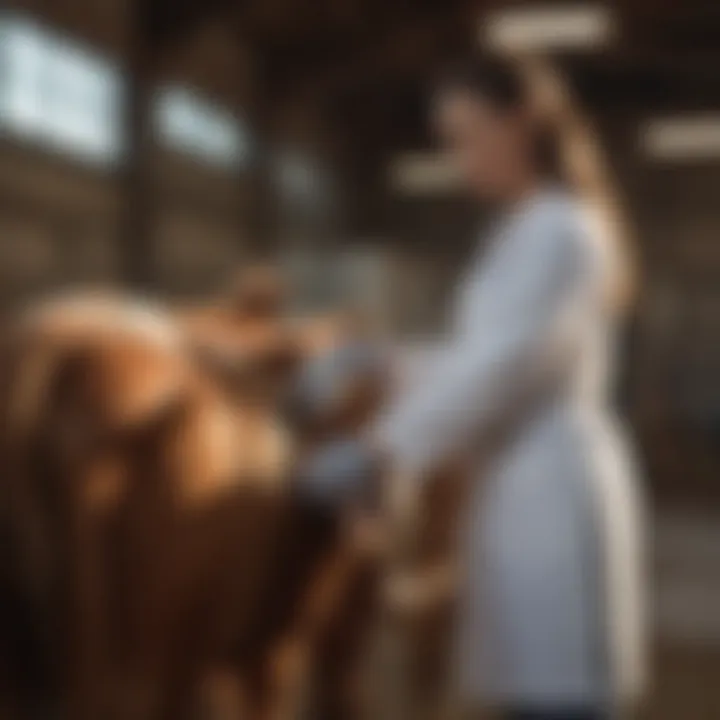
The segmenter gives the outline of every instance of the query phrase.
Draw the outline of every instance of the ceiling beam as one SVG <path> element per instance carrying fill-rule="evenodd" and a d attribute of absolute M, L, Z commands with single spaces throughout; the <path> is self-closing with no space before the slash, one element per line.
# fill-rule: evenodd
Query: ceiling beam
<path fill-rule="evenodd" d="M 240 5 L 242 0 L 133 0 L 134 12 L 134 22 L 139 23 L 141 30 L 146 33 L 155 47 L 160 51 L 166 51 L 169 47 L 182 41 L 191 33 L 196 32 L 199 26 L 230 11 L 235 6 Z"/>

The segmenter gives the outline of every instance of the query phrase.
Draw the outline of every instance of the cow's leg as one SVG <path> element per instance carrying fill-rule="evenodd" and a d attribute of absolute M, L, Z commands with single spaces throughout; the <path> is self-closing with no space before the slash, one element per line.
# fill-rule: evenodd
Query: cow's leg
<path fill-rule="evenodd" d="M 93 720 L 100 716 L 108 716 L 113 700 L 113 692 L 111 672 L 112 633 L 109 603 L 112 590 L 109 562 L 111 522 L 117 498 L 116 475 L 104 458 L 93 458 L 84 466 L 78 466 L 77 473 L 68 477 L 65 513 L 66 542 L 61 544 L 61 566 L 68 570 L 64 577 L 59 576 L 59 582 L 68 583 L 69 617 L 67 641 L 70 652 L 68 667 L 68 700 L 71 718 Z"/>
<path fill-rule="evenodd" d="M 234 667 L 216 667 L 208 671 L 200 685 L 199 696 L 199 720 L 246 720 L 247 714 L 247 703 L 240 675 Z"/>
<path fill-rule="evenodd" d="M 245 683 L 245 708 L 247 720 L 269 720 L 277 714 L 275 707 L 276 700 L 275 689 L 270 670 L 267 664 L 263 662 L 251 668 L 244 673 Z"/>
<path fill-rule="evenodd" d="M 343 594 L 339 599 L 329 622 L 315 648 L 315 685 L 313 718 L 320 720 L 351 720 L 361 716 L 363 707 L 361 685 L 367 648 L 374 621 L 379 575 L 377 564 L 365 558 L 354 557 L 347 560 L 352 563 Z"/>
<path fill-rule="evenodd" d="M 245 673 L 245 689 L 247 720 L 302 720 L 305 716 L 303 712 L 306 702 L 311 675 L 311 643 L 305 635 L 298 634 L 286 637 L 269 652 L 264 662 L 256 664 L 250 671 Z"/>

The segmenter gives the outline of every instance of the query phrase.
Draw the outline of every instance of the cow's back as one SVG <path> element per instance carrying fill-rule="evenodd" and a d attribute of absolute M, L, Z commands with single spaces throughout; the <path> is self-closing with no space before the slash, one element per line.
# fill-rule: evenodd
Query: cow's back
<path fill-rule="evenodd" d="M 258 407 L 244 413 L 229 402 L 220 388 L 181 351 L 169 323 L 112 306 L 104 309 L 73 305 L 34 316 L 19 327 L 5 377 L 10 380 L 3 407 L 6 420 L 1 449 L 10 472 L 3 483 L 15 521 L 8 527 L 13 539 L 19 586 L 16 596 L 24 609 L 35 607 L 34 624 L 48 629 L 35 649 L 44 662 L 52 655 L 53 684 L 39 690 L 64 696 L 73 717 L 160 717 L 170 691 L 184 691 L 203 662 L 219 654 L 236 652 L 253 629 L 289 517 L 286 492 L 280 481 L 284 436 Z"/>

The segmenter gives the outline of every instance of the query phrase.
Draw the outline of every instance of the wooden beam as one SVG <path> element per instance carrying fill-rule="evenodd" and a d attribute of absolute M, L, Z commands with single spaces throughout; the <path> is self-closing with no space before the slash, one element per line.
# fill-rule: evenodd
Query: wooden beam
<path fill-rule="evenodd" d="M 329 23 L 312 32 L 303 32 L 285 37 L 263 37 L 260 42 L 267 59 L 269 83 L 283 95 L 294 92 L 306 97 L 311 94 L 321 98 L 358 85 L 365 86 L 410 72 L 427 58 L 437 60 L 437 53 L 453 54 L 472 46 L 476 35 L 467 19 L 477 15 L 476 4 L 470 0 L 447 0 L 445 4 L 417 7 L 408 1 L 386 4 L 379 13 L 377 3 L 363 6 L 363 21 L 350 26 Z"/>
<path fill-rule="evenodd" d="M 239 168 L 239 202 L 240 212 L 239 225 L 244 233 L 247 252 L 256 259 L 262 259 L 272 254 L 275 248 L 277 206 L 272 179 L 272 140 L 270 135 L 273 124 L 275 104 L 271 95 L 267 74 L 267 67 L 264 54 L 249 42 L 241 13 L 237 12 L 234 18 L 236 25 L 236 40 L 238 47 L 238 93 L 244 116 L 249 128 L 252 139 L 252 146 L 249 167 Z"/>
<path fill-rule="evenodd" d="M 191 33 L 197 30 L 200 25 L 229 12 L 233 6 L 238 6 L 242 4 L 241 0 L 146 0 L 143 9 L 150 39 L 154 47 L 161 51 L 167 51 L 170 46 L 180 43 Z"/>
<path fill-rule="evenodd" d="M 120 276 L 123 283 L 136 289 L 149 290 L 157 279 L 157 262 L 154 239 L 155 232 L 153 166 L 154 136 L 151 121 L 151 103 L 154 91 L 155 63 L 156 54 L 143 0 L 135 0 L 131 5 L 130 32 L 128 57 L 126 101 L 124 105 L 124 159 L 120 170 L 123 201 L 119 226 L 119 237 L 121 265 Z"/>
<path fill-rule="evenodd" d="M 621 54 L 605 57 L 574 59 L 566 63 L 566 68 L 580 98 L 589 109 L 599 112 L 652 113 L 662 112 L 716 110 L 720 108 L 720 81 L 715 70 L 720 62 L 720 53 L 699 53 L 678 58 L 661 53 L 633 53 L 628 51 Z"/>

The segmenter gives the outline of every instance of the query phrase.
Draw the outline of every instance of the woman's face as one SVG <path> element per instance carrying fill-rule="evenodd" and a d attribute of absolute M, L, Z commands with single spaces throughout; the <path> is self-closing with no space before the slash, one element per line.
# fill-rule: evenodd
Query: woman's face
<path fill-rule="evenodd" d="M 477 94 L 460 89 L 442 91 L 437 99 L 435 107 L 435 122 L 443 145 L 450 154 L 465 184 L 476 199 L 494 201 L 508 200 L 520 187 L 529 170 L 527 138 L 521 113 L 501 110 Z"/>

